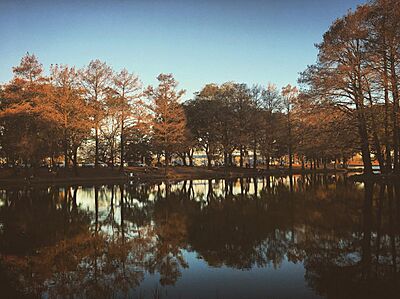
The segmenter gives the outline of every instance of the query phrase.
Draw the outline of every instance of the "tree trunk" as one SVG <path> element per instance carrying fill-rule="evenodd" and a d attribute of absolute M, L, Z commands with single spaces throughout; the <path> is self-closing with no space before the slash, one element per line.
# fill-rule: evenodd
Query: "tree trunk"
<path fill-rule="evenodd" d="M 394 164 L 394 170 L 397 174 L 400 172 L 399 157 L 399 135 L 398 118 L 399 102 L 399 98 L 397 82 L 397 78 L 395 62 L 395 56 L 391 52 L 390 59 L 391 82 L 393 101 L 393 112 L 392 116 L 393 126 L 393 144 L 394 156 L 393 160 Z M 392 52 L 395 50 L 390 50 Z"/>
<path fill-rule="evenodd" d="M 187 166 L 186 159 L 186 153 L 185 152 L 181 154 L 181 157 L 183 166 Z"/>
<path fill-rule="evenodd" d="M 368 175 L 372 174 L 372 164 L 371 160 L 369 143 L 368 138 L 367 127 L 366 129 L 365 118 L 364 120 L 363 118 L 359 120 L 358 128 L 361 141 L 361 150 L 364 168 L 364 173 Z"/>
<path fill-rule="evenodd" d="M 77 150 L 78 150 L 76 146 L 73 151 L 73 164 L 75 175 L 76 177 L 78 174 L 78 170 L 77 155 Z"/>
<path fill-rule="evenodd" d="M 170 164 L 170 158 L 169 154 L 170 156 L 169 152 L 166 151 L 165 154 L 165 165 L 167 168 Z"/>
<path fill-rule="evenodd" d="M 225 149 L 224 152 L 224 167 L 226 168 L 228 165 L 228 155 Z"/>
<path fill-rule="evenodd" d="M 375 149 L 380 168 L 381 173 L 385 173 L 385 164 L 384 157 L 382 153 L 381 145 L 378 134 L 378 130 L 375 118 L 375 116 L 372 110 L 373 106 L 372 96 L 371 91 L 372 90 L 368 89 L 369 98 L 370 106 L 370 116 L 372 129 L 373 139 Z"/>
<path fill-rule="evenodd" d="M 256 143 L 253 149 L 253 168 L 256 169 L 257 167 L 257 150 Z"/>
<path fill-rule="evenodd" d="M 212 158 L 210 153 L 208 152 L 210 151 L 206 151 L 207 159 L 207 165 L 208 169 L 211 169 L 212 167 Z"/>
<path fill-rule="evenodd" d="M 124 167 L 124 133 L 124 120 L 122 116 L 121 119 L 121 124 L 120 141 L 120 170 L 123 171 Z"/>
<path fill-rule="evenodd" d="M 99 156 L 99 140 L 98 127 L 96 124 L 95 133 L 95 168 L 98 168 Z"/>
<path fill-rule="evenodd" d="M 190 151 L 189 149 L 188 156 L 189 162 L 189 166 L 192 167 L 194 166 L 193 161 L 194 150 L 192 148 Z"/>
<path fill-rule="evenodd" d="M 243 147 L 241 144 L 240 149 L 240 167 L 242 168 L 244 163 L 243 162 L 243 155 L 244 155 L 243 151 Z"/>
<path fill-rule="evenodd" d="M 291 126 L 290 111 L 288 111 L 288 147 L 289 165 L 289 171 L 292 172 L 293 165 L 292 164 L 292 148 L 291 131 Z"/>
<path fill-rule="evenodd" d="M 390 104 L 389 99 L 388 75 L 387 62 L 387 54 L 384 50 L 383 57 L 384 70 L 383 79 L 384 89 L 385 108 L 384 122 L 385 138 L 385 142 L 386 164 L 386 172 L 391 172 L 392 168 L 391 153 L 391 149 L 389 131 L 389 108 Z"/>
<path fill-rule="evenodd" d="M 68 167 L 68 146 L 67 131 L 68 130 L 64 129 L 64 142 L 63 140 L 64 146 L 64 164 L 66 170 Z"/>

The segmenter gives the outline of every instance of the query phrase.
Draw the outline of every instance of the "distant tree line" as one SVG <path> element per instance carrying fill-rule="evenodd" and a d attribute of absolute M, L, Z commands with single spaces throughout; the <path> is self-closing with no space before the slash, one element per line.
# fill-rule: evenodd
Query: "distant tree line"
<path fill-rule="evenodd" d="M 287 156 L 291 168 L 294 155 L 303 163 L 310 161 L 311 165 L 343 158 L 347 159 L 357 150 L 350 119 L 346 113 L 330 108 L 308 111 L 310 107 L 302 98 L 297 88 L 289 85 L 280 90 L 273 84 L 248 86 L 240 83 L 228 82 L 221 85 L 208 84 L 191 99 L 185 102 L 180 101 L 186 91 L 178 89 L 178 84 L 171 74 L 161 74 L 157 77 L 159 85 L 143 88 L 138 77 L 124 69 L 116 73 L 104 62 L 94 60 L 80 70 L 64 65 L 52 65 L 48 76 L 44 75 L 43 67 L 34 55 L 28 54 L 21 59 L 21 64 L 13 68 L 14 78 L 8 83 L 1 86 L 0 107 L 0 126 L 1 156 L 4 163 L 15 165 L 31 165 L 36 167 L 48 159 L 54 166 L 62 160 L 66 167 L 77 167 L 80 161 L 93 161 L 95 167 L 104 164 L 122 167 L 126 161 L 150 162 L 155 156 L 160 163 L 162 156 L 167 166 L 172 158 L 181 159 L 184 165 L 193 165 L 194 151 L 203 151 L 207 157 L 209 167 L 218 163 L 228 166 L 234 166 L 233 152 L 240 152 L 239 167 L 249 166 L 250 153 L 254 169 L 259 161 L 263 161 L 268 169 L 272 160 Z M 338 122 L 343 128 L 338 131 Z"/>

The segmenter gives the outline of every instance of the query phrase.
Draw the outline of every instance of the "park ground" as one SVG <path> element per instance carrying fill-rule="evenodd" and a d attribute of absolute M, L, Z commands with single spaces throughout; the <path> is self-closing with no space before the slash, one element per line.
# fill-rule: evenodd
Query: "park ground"
<path fill-rule="evenodd" d="M 288 168 L 280 168 L 272 167 L 268 170 L 264 168 L 256 168 L 258 169 L 234 167 L 226 168 L 221 167 L 209 169 L 205 167 L 192 167 L 178 166 L 176 167 L 161 167 L 157 168 L 153 167 L 125 167 L 122 172 L 118 167 L 112 168 L 101 168 L 97 169 L 93 168 L 65 169 L 60 168 L 54 171 L 47 169 L 39 169 L 35 170 L 31 169 L 0 169 L 0 185 L 21 184 L 101 184 L 124 182 L 129 180 L 138 181 L 153 181 L 172 180 L 226 178 L 249 177 L 272 175 L 280 176 L 289 174 Z M 350 172 L 361 171 L 355 167 L 350 170 L 329 168 L 325 169 L 322 168 L 314 170 L 307 169 L 303 170 L 299 166 L 295 166 L 291 174 L 305 174 L 313 172 L 327 173 L 342 172 Z"/>

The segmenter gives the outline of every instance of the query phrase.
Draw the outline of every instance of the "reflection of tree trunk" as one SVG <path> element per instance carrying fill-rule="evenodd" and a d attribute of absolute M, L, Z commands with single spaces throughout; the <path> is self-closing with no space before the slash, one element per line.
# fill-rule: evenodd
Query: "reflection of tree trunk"
<path fill-rule="evenodd" d="M 170 194 L 170 190 L 171 186 L 169 182 L 166 182 L 165 185 L 166 195 L 166 199 L 168 199 Z"/>
<path fill-rule="evenodd" d="M 397 258 L 396 249 L 395 228 L 394 213 L 394 202 L 393 185 L 388 183 L 387 187 L 389 204 L 389 225 L 390 229 L 389 230 L 389 234 L 391 246 L 392 259 L 393 267 L 393 273 L 396 274 L 397 272 L 397 261 L 396 263 Z"/>
<path fill-rule="evenodd" d="M 293 191 L 293 176 L 291 173 L 289 176 L 290 190 L 291 194 Z"/>
<path fill-rule="evenodd" d="M 122 242 L 125 243 L 125 238 L 124 221 L 124 211 L 125 207 L 124 198 L 124 186 L 122 185 L 120 185 L 120 205 L 121 223 L 121 232 Z"/>
<path fill-rule="evenodd" d="M 98 195 L 99 193 L 98 186 L 96 186 L 94 187 L 95 195 L 95 233 L 97 237 L 98 230 L 99 226 L 98 228 Z"/>
<path fill-rule="evenodd" d="M 161 184 L 157 184 L 157 198 L 158 200 L 161 199 Z"/>
<path fill-rule="evenodd" d="M 114 237 L 114 218 L 115 220 L 114 213 L 114 203 L 115 189 L 114 191 L 115 186 L 113 185 L 112 184 L 111 191 L 110 208 L 109 218 L 111 219 L 112 227 L 113 239 Z"/>
<path fill-rule="evenodd" d="M 77 185 L 74 189 L 73 198 L 72 207 L 75 212 L 77 208 L 77 194 L 78 188 Z"/>
<path fill-rule="evenodd" d="M 363 229 L 362 252 L 361 262 L 362 268 L 362 275 L 363 279 L 367 281 L 370 279 L 371 267 L 371 246 L 372 214 L 372 207 L 373 191 L 374 183 L 365 182 L 365 187 L 363 215 Z"/>
<path fill-rule="evenodd" d="M 376 214 L 377 220 L 376 219 L 377 225 L 377 235 L 376 240 L 377 238 L 376 245 L 376 273 L 378 276 L 378 269 L 380 253 L 381 232 L 382 222 L 382 214 L 383 204 L 385 192 L 386 185 L 382 184 L 380 187 L 380 191 L 378 200 L 377 215 Z"/>
<path fill-rule="evenodd" d="M 254 191 L 254 198 L 257 199 L 258 197 L 258 180 L 255 176 L 253 179 Z"/>
<path fill-rule="evenodd" d="M 210 202 L 212 200 L 213 196 L 213 188 L 212 181 L 210 178 L 208 181 L 208 186 L 207 201 Z"/>
<path fill-rule="evenodd" d="M 269 175 L 266 179 L 266 184 L 268 192 L 269 194 L 271 190 L 271 178 Z"/>
<path fill-rule="evenodd" d="M 62 209 L 64 217 L 63 230 L 64 238 L 65 240 L 66 236 L 67 226 L 69 225 L 68 212 L 68 196 L 70 189 L 70 187 L 64 187 L 64 200 L 62 203 Z"/>
<path fill-rule="evenodd" d="M 223 152 L 224 158 L 224 167 L 227 167 L 228 165 L 228 155 L 225 149 L 224 150 L 224 154 Z"/>
<path fill-rule="evenodd" d="M 94 247 L 95 245 L 94 253 L 95 251 L 94 260 L 94 279 L 97 286 L 98 267 L 97 263 L 98 257 L 98 248 L 97 243 L 98 245 L 98 238 L 97 240 L 98 235 L 98 231 L 99 227 L 98 222 L 98 193 L 99 191 L 97 186 L 94 187 L 95 191 L 95 238 Z"/>
<path fill-rule="evenodd" d="M 189 201 L 192 197 L 194 200 L 194 193 L 193 184 L 193 180 L 190 180 L 189 185 L 189 190 L 188 195 Z"/>
<path fill-rule="evenodd" d="M 187 193 L 187 187 L 186 189 L 187 184 L 187 180 L 184 180 L 183 184 L 182 185 L 182 189 L 181 187 L 180 193 L 182 197 L 183 199 Z"/>

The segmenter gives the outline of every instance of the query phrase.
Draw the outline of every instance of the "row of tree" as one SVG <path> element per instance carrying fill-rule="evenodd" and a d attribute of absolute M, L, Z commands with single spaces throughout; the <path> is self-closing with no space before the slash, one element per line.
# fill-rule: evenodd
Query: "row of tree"
<path fill-rule="evenodd" d="M 23 57 L 19 66 L 13 68 L 14 78 L 8 83 L 0 87 L 0 122 L 1 154 L 3 162 L 37 166 L 45 159 L 51 159 L 53 164 L 62 156 L 64 160 L 64 165 L 78 165 L 78 161 L 84 159 L 94 161 L 96 168 L 101 162 L 114 166 L 117 162 L 122 167 L 126 159 L 132 160 L 151 155 L 151 150 L 168 154 L 175 145 L 185 139 L 184 133 L 186 124 L 183 108 L 177 101 L 185 91 L 176 91 L 177 84 L 172 76 L 161 74 L 158 78 L 159 86 L 143 90 L 138 77 L 124 69 L 116 73 L 105 63 L 98 60 L 91 61 L 89 65 L 79 70 L 65 65 L 51 65 L 49 77 L 44 75 L 43 68 L 34 55 L 27 55 Z M 150 138 L 153 142 L 150 150 Z M 149 99 L 144 102 L 143 97 Z"/>
<path fill-rule="evenodd" d="M 265 87 L 258 85 L 250 86 L 229 81 L 221 85 L 208 84 L 190 100 L 183 103 L 179 102 L 186 91 L 178 89 L 178 84 L 171 74 L 162 74 L 157 77 L 159 85 L 142 88 L 139 78 L 125 69 L 116 73 L 105 63 L 98 60 L 91 61 L 89 65 L 79 70 L 65 65 L 52 65 L 48 76 L 44 75 L 43 68 L 34 55 L 27 54 L 18 66 L 13 68 L 14 78 L 1 87 L 0 102 L 0 121 L 1 155 L 5 163 L 37 166 L 46 159 L 55 163 L 62 157 L 64 165 L 78 165 L 78 161 L 93 161 L 96 167 L 102 163 L 123 167 L 125 161 L 151 161 L 154 156 L 160 160 L 163 155 L 167 166 L 173 157 L 181 158 L 184 164 L 193 165 L 194 151 L 201 151 L 206 154 L 209 167 L 220 162 L 228 166 L 236 165 L 233 158 L 239 152 L 241 168 L 252 161 L 253 167 L 257 167 L 257 162 L 265 161 L 268 168 L 273 158 L 289 157 L 289 164 L 291 168 L 294 155 L 304 164 L 308 160 L 313 165 L 342 158 L 349 158 L 357 149 L 357 144 L 354 140 L 351 117 L 334 107 L 326 107 L 317 111 L 299 93 L 298 89 L 289 85 L 279 91 L 275 85 L 269 84 Z"/>

